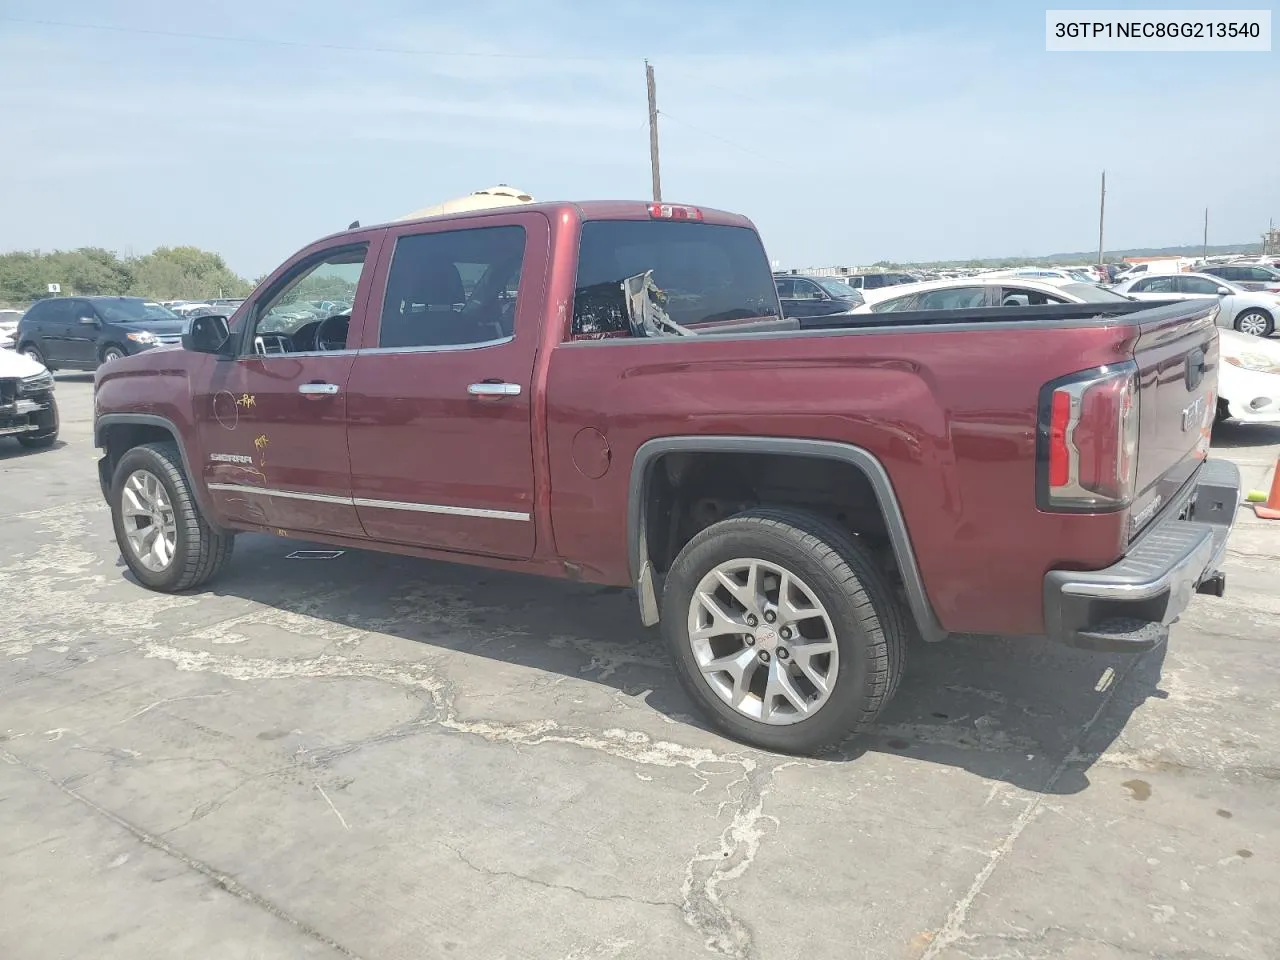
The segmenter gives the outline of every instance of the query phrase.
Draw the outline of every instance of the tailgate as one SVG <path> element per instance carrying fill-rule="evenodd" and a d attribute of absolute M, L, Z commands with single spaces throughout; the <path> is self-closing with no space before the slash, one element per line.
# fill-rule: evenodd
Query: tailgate
<path fill-rule="evenodd" d="M 1219 355 L 1216 301 L 1167 307 L 1141 326 L 1134 357 L 1139 370 L 1139 432 L 1135 495 L 1131 508 L 1130 539 L 1159 513 L 1207 457 L 1210 434 L 1216 412 Z"/>

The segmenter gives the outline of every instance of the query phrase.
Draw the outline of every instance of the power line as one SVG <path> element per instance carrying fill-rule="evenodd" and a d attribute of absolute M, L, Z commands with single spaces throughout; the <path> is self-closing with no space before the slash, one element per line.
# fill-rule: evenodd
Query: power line
<path fill-rule="evenodd" d="M 719 141 L 727 145 L 758 158 L 789 172 L 793 172 L 791 168 L 774 158 L 765 155 L 719 135 L 685 122 L 665 111 L 659 111 L 659 116 L 666 119 L 675 121 L 679 125 L 686 127 L 702 135 Z"/>
<path fill-rule="evenodd" d="M 27 25 L 108 32 L 169 38 L 334 51 L 401 55 L 476 58 L 540 61 L 608 62 L 615 63 L 632 61 L 637 58 L 570 55 L 527 54 L 425 49 L 337 44 L 281 39 L 220 35 L 101 24 L 92 24 L 0 16 L 0 22 L 18 23 Z"/>

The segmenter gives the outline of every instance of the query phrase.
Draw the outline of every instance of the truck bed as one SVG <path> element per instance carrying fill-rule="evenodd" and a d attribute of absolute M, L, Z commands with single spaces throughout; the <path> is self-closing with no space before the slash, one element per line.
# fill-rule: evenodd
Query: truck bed
<path fill-rule="evenodd" d="M 626 536 L 624 490 L 596 483 L 575 466 L 574 443 L 588 409 L 591 421 L 606 424 L 613 462 L 630 464 L 640 446 L 655 435 L 784 437 L 831 440 L 858 446 L 876 456 L 890 475 L 937 619 L 947 632 L 1037 633 L 1043 630 L 1042 581 L 1048 569 L 1101 569 L 1117 561 L 1138 529 L 1114 513 L 1056 513 L 1041 509 L 1036 495 L 1041 391 L 1049 381 L 1075 372 L 1133 359 L 1141 341 L 1176 345 L 1187 335 L 1214 342 L 1210 364 L 1216 381 L 1215 305 L 1183 302 L 1157 306 L 1134 304 L 1013 307 L 844 316 L 702 330 L 697 335 L 569 342 L 552 351 L 547 378 L 547 425 L 556 550 L 578 559 L 589 577 L 614 582 L 632 582 L 608 545 Z M 1182 406 L 1143 417 L 1143 444 L 1153 452 L 1135 513 L 1189 477 L 1200 455 L 1168 448 L 1166 437 Z M 1179 359 L 1170 355 L 1143 373 L 1149 402 L 1159 381 L 1180 377 Z M 745 473 L 737 481 L 748 494 L 754 479 Z"/>

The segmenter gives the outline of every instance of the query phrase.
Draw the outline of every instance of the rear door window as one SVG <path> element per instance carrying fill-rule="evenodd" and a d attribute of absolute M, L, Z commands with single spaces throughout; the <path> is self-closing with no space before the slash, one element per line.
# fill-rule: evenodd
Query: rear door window
<path fill-rule="evenodd" d="M 516 224 L 402 236 L 397 240 L 388 278 L 377 345 L 381 348 L 425 348 L 473 345 L 513 338 L 517 297 L 525 249 L 525 228 Z"/>
<path fill-rule="evenodd" d="M 978 286 L 929 291 L 921 294 L 914 309 L 923 310 L 941 310 L 978 308 L 984 306 L 986 301 L 986 287 Z"/>
<path fill-rule="evenodd" d="M 790 278 L 776 278 L 775 284 L 779 297 L 783 299 L 793 299 L 795 295 L 795 282 Z"/>
<path fill-rule="evenodd" d="M 902 312 L 913 310 L 919 298 L 918 294 L 910 294 L 905 296 L 892 298 L 873 304 L 870 309 L 873 313 Z"/>
<path fill-rule="evenodd" d="M 1171 293 L 1175 292 L 1175 278 L 1172 276 L 1156 276 L 1143 281 L 1134 287 L 1135 292 L 1150 293 Z M 1140 290 L 1137 288 L 1141 286 Z"/>
<path fill-rule="evenodd" d="M 1053 296 L 1041 291 L 1028 288 L 1012 287 L 1004 287 L 1000 302 L 1002 306 L 1025 306 L 1055 304 L 1061 304 L 1067 302 L 1064 298 Z"/>
<path fill-rule="evenodd" d="M 649 273 L 659 292 L 653 295 L 670 320 L 682 326 L 754 318 L 779 318 L 778 294 L 765 252 L 757 234 L 749 228 L 696 222 L 645 220 L 641 221 L 588 221 L 582 225 L 572 324 L 572 335 L 580 337 L 629 335 L 631 327 L 622 285 L 626 280 Z"/>
<path fill-rule="evenodd" d="M 49 301 L 44 315 L 39 318 L 42 323 L 51 323 L 68 324 L 75 321 L 75 307 L 76 301 L 69 299 L 60 298 Z"/>

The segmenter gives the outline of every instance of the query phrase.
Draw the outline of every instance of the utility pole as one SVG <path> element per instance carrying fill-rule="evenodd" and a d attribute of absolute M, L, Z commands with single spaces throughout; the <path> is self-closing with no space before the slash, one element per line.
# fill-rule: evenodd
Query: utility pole
<path fill-rule="evenodd" d="M 1101 176 L 1100 208 L 1099 219 L 1099 239 L 1098 264 L 1102 265 L 1104 261 L 1104 225 L 1105 209 L 1106 181 L 1105 170 L 1103 170 Z"/>
<path fill-rule="evenodd" d="M 659 161 L 658 121 L 658 113 L 656 101 L 656 90 L 654 70 L 646 59 L 645 63 L 649 124 L 650 155 L 653 201 L 658 202 L 662 200 Z"/>
<path fill-rule="evenodd" d="M 1209 212 L 1209 208 L 1206 206 L 1204 217 L 1204 230 L 1203 241 L 1202 260 L 1207 259 Z"/>

